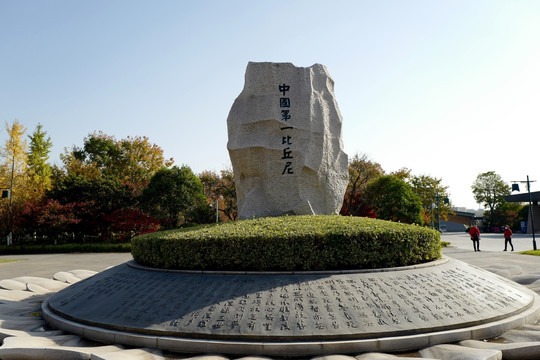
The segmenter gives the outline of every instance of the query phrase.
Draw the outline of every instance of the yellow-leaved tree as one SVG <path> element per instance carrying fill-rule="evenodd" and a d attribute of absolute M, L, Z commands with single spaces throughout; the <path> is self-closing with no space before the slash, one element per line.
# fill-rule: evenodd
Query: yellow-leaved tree
<path fill-rule="evenodd" d="M 14 223 L 14 214 L 23 207 L 25 203 L 34 190 L 28 188 L 29 182 L 29 177 L 27 171 L 27 144 L 23 136 L 27 129 L 16 119 L 11 125 L 6 122 L 5 126 L 7 137 L 5 144 L 1 149 L 2 161 L 0 164 L 0 183 L 2 190 L 2 200 L 0 206 L 0 217 L 2 233 L 7 236 L 7 244 L 10 245 L 12 241 L 12 235 Z"/>

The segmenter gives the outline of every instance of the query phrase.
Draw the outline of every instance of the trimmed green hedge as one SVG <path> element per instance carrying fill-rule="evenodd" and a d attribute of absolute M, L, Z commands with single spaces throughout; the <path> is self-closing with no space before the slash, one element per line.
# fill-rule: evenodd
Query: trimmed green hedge
<path fill-rule="evenodd" d="M 106 243 L 90 243 L 82 244 L 78 243 L 76 244 L 66 244 L 54 245 L 50 244 L 44 245 L 13 245 L 9 246 L 5 245 L 0 246 L 0 255 L 38 254 L 72 253 L 95 253 L 118 252 L 131 252 L 131 243 L 116 243 L 112 244 Z"/>
<path fill-rule="evenodd" d="M 201 270 L 254 270 L 258 271 L 283 270 L 291 271 L 377 268 L 403 266 L 427 262 L 440 258 L 441 254 L 440 236 L 438 232 L 427 228 L 417 226 L 359 217 L 331 216 L 286 216 L 221 223 L 194 228 L 164 231 L 139 236 L 132 239 L 132 254 L 137 263 L 158 268 Z"/>

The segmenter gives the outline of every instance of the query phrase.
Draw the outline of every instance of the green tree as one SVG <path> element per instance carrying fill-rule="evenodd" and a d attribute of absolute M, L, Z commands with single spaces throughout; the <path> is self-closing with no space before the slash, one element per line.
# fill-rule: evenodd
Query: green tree
<path fill-rule="evenodd" d="M 200 180 L 192 171 L 188 166 L 184 165 L 180 168 L 174 165 L 172 168 L 161 168 L 151 179 L 148 187 L 143 190 L 142 197 L 143 206 L 148 210 L 149 214 L 160 220 L 165 227 L 177 227 L 184 222 L 208 222 L 212 220 L 206 216 L 212 215 L 205 199 L 203 191 L 203 186 Z M 204 219 L 200 219 L 201 215 Z"/>
<path fill-rule="evenodd" d="M 449 213 L 453 213 L 450 203 L 445 202 L 444 200 L 449 198 L 448 187 L 442 185 L 442 179 L 439 179 L 425 175 L 418 176 L 414 175 L 410 177 L 410 183 L 414 192 L 421 198 L 423 210 L 422 214 L 425 224 L 434 223 L 433 217 L 437 218 L 437 212 L 439 212 L 439 217 L 446 220 Z M 435 207 L 435 214 L 432 212 Z"/>
<path fill-rule="evenodd" d="M 395 171 L 390 174 L 393 175 L 401 179 L 406 181 L 411 178 L 411 176 L 412 170 L 405 167 L 403 167 Z"/>
<path fill-rule="evenodd" d="M 75 204 L 74 211 L 79 221 L 74 230 L 79 237 L 83 238 L 87 235 L 99 235 L 103 238 L 108 238 L 110 234 L 110 229 L 111 223 L 107 220 L 107 216 L 121 209 L 132 208 L 137 205 L 137 200 L 131 188 L 127 185 L 123 183 L 117 178 L 110 176 L 104 176 L 97 178 L 90 179 L 80 175 L 67 175 L 60 180 L 52 190 L 48 192 L 49 199 L 53 199 L 66 206 L 71 204 Z"/>
<path fill-rule="evenodd" d="M 365 216 L 369 214 L 369 209 L 367 209 L 367 201 L 364 193 L 368 184 L 380 176 L 384 174 L 384 171 L 379 163 L 369 160 L 365 154 L 355 154 L 349 162 L 348 170 L 349 174 L 349 181 L 346 192 L 342 209 L 340 213 L 344 215 Z"/>
<path fill-rule="evenodd" d="M 407 183 L 395 175 L 383 175 L 378 178 L 369 184 L 366 189 L 366 196 L 370 205 L 374 210 L 377 218 L 399 222 L 408 223 L 423 224 L 422 213 L 422 202 L 419 196 L 414 193 L 412 186 Z"/>
<path fill-rule="evenodd" d="M 212 204 L 219 203 L 220 218 L 224 220 L 236 220 L 238 215 L 234 177 L 234 172 L 230 169 L 221 170 L 220 175 L 213 171 L 204 171 L 198 175 L 204 189 L 204 193 L 211 205 Z"/>
<path fill-rule="evenodd" d="M 52 143 L 51 139 L 43 129 L 42 125 L 38 124 L 33 134 L 28 136 L 30 143 L 28 154 L 28 171 L 31 183 L 31 185 L 41 198 L 46 190 L 50 189 L 51 185 L 51 181 L 52 171 L 51 167 L 48 163 L 50 150 Z"/>
<path fill-rule="evenodd" d="M 495 211 L 505 204 L 504 196 L 511 194 L 511 189 L 509 185 L 502 180 L 501 176 L 492 171 L 490 171 L 479 174 L 472 185 L 472 189 L 474 197 L 477 203 L 483 204 L 484 208 L 488 208 L 489 212 L 489 226 L 491 227 L 495 225 L 494 221 L 495 219 Z"/>
<path fill-rule="evenodd" d="M 154 174 L 163 167 L 168 167 L 172 165 L 174 159 L 165 159 L 161 147 L 151 143 L 147 137 L 128 137 L 118 141 L 112 136 L 99 132 L 91 134 L 85 139 L 82 147 L 74 147 L 60 156 L 67 174 L 80 175 L 90 178 L 96 178 L 102 176 L 108 176 L 115 177 L 132 187 L 137 194 L 141 193 L 143 188 L 147 185 Z"/>
<path fill-rule="evenodd" d="M 501 227 L 507 225 L 513 229 L 520 228 L 520 211 L 524 206 L 518 203 L 514 203 L 502 202 L 498 208 L 494 210 L 493 215 L 490 210 L 485 211 L 484 215 L 488 218 L 493 219 L 492 222 L 493 226 L 497 226 Z"/>

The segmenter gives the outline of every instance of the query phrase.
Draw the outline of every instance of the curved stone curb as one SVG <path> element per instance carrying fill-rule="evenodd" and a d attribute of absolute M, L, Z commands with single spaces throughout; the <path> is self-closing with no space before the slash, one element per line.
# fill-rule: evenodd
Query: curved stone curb
<path fill-rule="evenodd" d="M 72 286 L 52 296 L 42 306 L 43 316 L 50 325 L 96 341 L 154 348 L 186 353 L 214 353 L 277 356 L 308 356 L 340 353 L 387 352 L 407 351 L 462 340 L 493 338 L 521 325 L 534 322 L 540 314 L 540 297 L 526 288 L 506 279 L 451 258 L 434 266 L 385 272 L 287 275 L 203 274 L 151 271 L 123 264 Z M 237 315 L 245 316 L 244 321 L 230 327 Z M 304 332 L 298 319 L 305 319 L 308 333 Z M 350 326 L 355 320 L 359 327 L 352 333 Z M 471 308 L 456 308 L 461 301 Z M 308 323 L 312 317 L 321 323 Z M 322 311 L 323 305 L 332 310 Z M 268 323 L 275 327 L 262 327 Z M 276 309 L 272 313 L 264 309 Z"/>
<path fill-rule="evenodd" d="M 330 354 L 341 353 L 346 354 L 372 352 L 389 352 L 414 350 L 428 347 L 435 344 L 453 343 L 465 339 L 476 339 L 491 338 L 502 334 L 508 330 L 534 321 L 538 318 L 540 302 L 536 299 L 534 307 L 519 315 L 485 325 L 467 328 L 421 335 L 386 338 L 378 338 L 365 340 L 343 341 L 279 343 L 198 340 L 178 338 L 143 335 L 110 330 L 84 325 L 63 319 L 50 311 L 46 301 L 43 306 L 43 316 L 51 326 L 57 327 L 86 338 L 109 344 L 116 343 L 132 346 L 143 346 L 176 352 L 187 353 L 264 354 L 268 356 L 306 356 L 316 354 Z"/>

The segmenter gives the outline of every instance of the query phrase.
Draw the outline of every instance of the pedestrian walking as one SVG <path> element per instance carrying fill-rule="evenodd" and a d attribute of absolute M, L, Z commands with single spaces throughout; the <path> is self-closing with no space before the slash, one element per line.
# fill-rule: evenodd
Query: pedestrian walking
<path fill-rule="evenodd" d="M 475 252 L 477 251 L 481 251 L 479 248 L 480 232 L 479 228 L 476 226 L 474 225 L 470 228 L 469 233 L 473 242 L 473 247 Z"/>
<path fill-rule="evenodd" d="M 507 246 L 509 243 L 511 247 L 511 251 L 514 251 L 514 248 L 512 242 L 512 234 L 513 234 L 509 226 L 507 224 L 505 227 L 504 233 L 505 243 L 505 247 L 503 251 L 507 251 Z"/>

